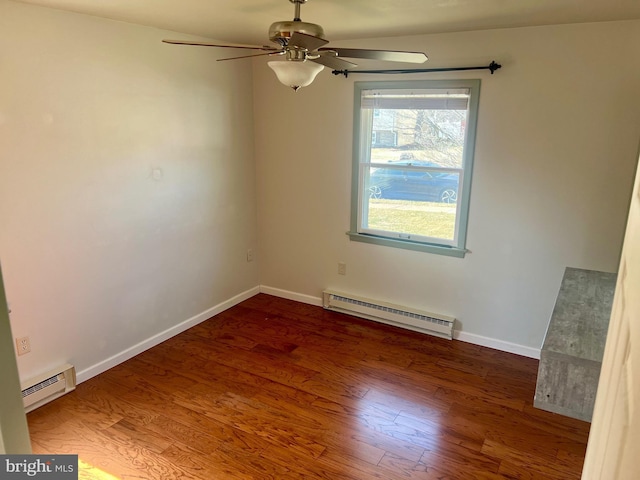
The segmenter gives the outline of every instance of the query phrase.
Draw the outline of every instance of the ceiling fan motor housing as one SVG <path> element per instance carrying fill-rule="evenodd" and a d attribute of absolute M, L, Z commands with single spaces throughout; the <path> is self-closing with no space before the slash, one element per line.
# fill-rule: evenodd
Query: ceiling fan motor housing
<path fill-rule="evenodd" d="M 286 46 L 294 33 L 301 33 L 324 39 L 324 32 L 322 27 L 317 24 L 293 20 L 295 21 L 281 21 L 273 23 L 269 29 L 269 39 L 275 43 L 282 46 Z"/>

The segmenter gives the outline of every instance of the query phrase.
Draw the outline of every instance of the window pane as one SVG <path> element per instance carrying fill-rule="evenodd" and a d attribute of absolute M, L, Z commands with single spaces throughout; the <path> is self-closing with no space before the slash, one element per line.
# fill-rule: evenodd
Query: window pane
<path fill-rule="evenodd" d="M 463 151 L 467 114 L 467 110 L 378 109 L 379 115 L 373 117 L 372 126 L 372 140 L 371 161 L 383 163 L 400 160 L 413 159 L 432 162 L 437 166 L 444 167 L 463 168 Z"/>
<path fill-rule="evenodd" d="M 447 244 L 454 241 L 460 177 L 460 173 L 414 170 L 403 170 L 391 168 L 371 168 L 368 180 L 368 197 L 365 201 L 368 214 L 363 226 L 368 229 L 386 232 L 398 232 L 398 238 L 413 239 L 417 237 L 448 240 Z"/>

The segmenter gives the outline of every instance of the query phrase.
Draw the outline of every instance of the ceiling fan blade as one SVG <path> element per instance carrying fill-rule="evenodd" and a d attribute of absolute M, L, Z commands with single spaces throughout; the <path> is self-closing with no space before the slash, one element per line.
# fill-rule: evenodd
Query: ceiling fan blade
<path fill-rule="evenodd" d="M 250 58 L 262 56 L 267 56 L 282 55 L 286 52 L 282 51 L 277 51 L 279 52 L 271 52 L 242 56 L 232 57 L 217 59 L 217 61 L 235 60 L 237 59 Z"/>
<path fill-rule="evenodd" d="M 318 63 L 335 70 L 345 70 L 351 68 L 357 67 L 357 64 L 331 55 L 321 55 L 317 58 L 313 59 L 309 58 L 309 60 Z"/>
<path fill-rule="evenodd" d="M 201 42 L 189 41 L 177 40 L 164 39 L 162 42 L 170 44 L 200 46 L 216 47 L 225 48 L 248 49 L 254 50 L 273 51 L 278 50 L 277 48 L 266 46 L 258 46 L 235 44 L 225 44 L 217 43 Z"/>
<path fill-rule="evenodd" d="M 318 52 L 327 51 L 331 51 L 336 52 L 339 57 L 356 58 L 389 61 L 412 63 L 423 63 L 429 59 L 424 53 L 420 52 L 395 51 L 381 50 L 354 49 L 344 48 L 320 48 Z"/>
<path fill-rule="evenodd" d="M 294 32 L 288 42 L 288 46 L 300 47 L 309 51 L 313 51 L 326 44 L 330 42 L 322 38 L 298 32 Z"/>

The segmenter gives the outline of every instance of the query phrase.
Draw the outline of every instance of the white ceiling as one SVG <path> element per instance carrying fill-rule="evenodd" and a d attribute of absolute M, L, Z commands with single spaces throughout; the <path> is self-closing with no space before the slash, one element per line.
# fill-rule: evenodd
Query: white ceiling
<path fill-rule="evenodd" d="M 322 25 L 327 39 L 332 40 L 396 36 L 539 25 L 608 21 L 640 18 L 640 0 L 378 0 L 310 0 L 302 7 L 301 20 Z M 21 2 L 77 12 L 201 36 L 221 41 L 262 45 L 268 43 L 268 26 L 275 21 L 293 19 L 294 6 L 287 0 L 25 0 Z"/>

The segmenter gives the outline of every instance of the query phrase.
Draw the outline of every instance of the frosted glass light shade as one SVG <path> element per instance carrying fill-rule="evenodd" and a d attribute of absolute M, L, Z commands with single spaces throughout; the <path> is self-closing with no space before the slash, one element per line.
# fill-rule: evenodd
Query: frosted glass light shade
<path fill-rule="evenodd" d="M 268 62 L 269 67 L 273 69 L 281 83 L 290 87 L 297 91 L 300 88 L 311 84 L 319 72 L 323 70 L 324 66 L 311 61 L 298 61 L 286 60 L 284 61 L 272 61 Z"/>

